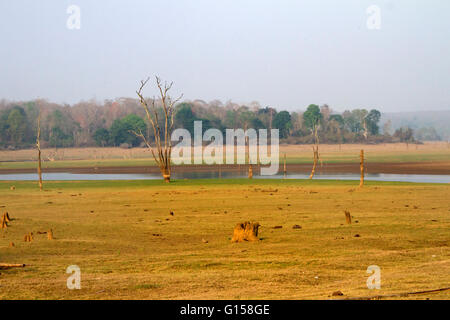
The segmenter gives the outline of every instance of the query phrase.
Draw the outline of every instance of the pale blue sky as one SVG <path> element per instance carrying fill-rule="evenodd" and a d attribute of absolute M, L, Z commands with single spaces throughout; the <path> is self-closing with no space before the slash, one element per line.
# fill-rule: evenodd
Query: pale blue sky
<path fill-rule="evenodd" d="M 157 74 L 166 79 L 175 81 L 173 94 L 182 93 L 188 99 L 234 101 L 240 103 L 259 101 L 263 106 L 270 105 L 278 109 L 301 110 L 311 103 L 328 103 L 333 109 L 360 108 L 377 108 L 386 112 L 397 111 L 450 109 L 450 1 L 444 0 L 341 0 L 292 1 L 236 0 L 225 1 L 187 0 L 122 1 L 90 0 L 1 0 L 0 5 L 0 98 L 23 100 L 41 97 L 52 101 L 72 103 L 93 98 L 100 101 L 124 96 L 133 98 L 140 79 Z M 72 4 L 81 7 L 81 30 L 66 29 L 67 7 Z M 368 30 L 366 8 L 374 4 L 381 8 L 381 30 Z M 148 89 L 147 94 L 151 95 L 155 92 Z"/>

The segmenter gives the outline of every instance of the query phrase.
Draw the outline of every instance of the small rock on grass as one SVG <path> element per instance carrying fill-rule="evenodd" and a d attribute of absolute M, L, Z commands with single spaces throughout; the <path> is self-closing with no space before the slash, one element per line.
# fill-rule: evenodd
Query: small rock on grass
<path fill-rule="evenodd" d="M 343 292 L 339 290 L 334 292 L 333 291 L 332 296 L 342 296 L 345 294 L 341 293 Z"/>
<path fill-rule="evenodd" d="M 297 225 L 295 225 L 291 228 L 296 229 L 301 229 L 302 227 L 301 226 L 296 224 Z"/>

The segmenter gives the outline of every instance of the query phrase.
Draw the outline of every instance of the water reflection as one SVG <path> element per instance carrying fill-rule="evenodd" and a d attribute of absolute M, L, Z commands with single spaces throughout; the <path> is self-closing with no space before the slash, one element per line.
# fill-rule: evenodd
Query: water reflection
<path fill-rule="evenodd" d="M 83 174 L 75 173 L 60 172 L 56 173 L 43 173 L 43 180 L 137 180 L 148 180 L 161 179 L 161 176 L 157 174 L 142 173 L 126 174 Z M 367 174 L 365 179 L 369 181 L 388 181 L 411 182 L 436 183 L 450 183 L 450 175 L 400 174 L 384 174 Z M 173 179 L 191 179 L 246 178 L 247 174 L 243 172 L 221 172 L 219 177 L 219 172 L 215 171 L 203 171 L 199 172 L 185 172 L 172 174 Z M 359 174 L 346 173 L 340 174 L 316 174 L 314 179 L 351 180 L 359 180 Z M 37 174 L 33 173 L 26 173 L 22 174 L 0 174 L 0 180 L 6 180 L 10 181 L 17 180 L 26 181 L 37 180 Z M 291 173 L 286 176 L 287 179 L 308 179 L 309 174 L 297 173 Z M 283 179 L 283 174 L 269 176 L 260 176 L 254 175 L 254 179 Z"/>

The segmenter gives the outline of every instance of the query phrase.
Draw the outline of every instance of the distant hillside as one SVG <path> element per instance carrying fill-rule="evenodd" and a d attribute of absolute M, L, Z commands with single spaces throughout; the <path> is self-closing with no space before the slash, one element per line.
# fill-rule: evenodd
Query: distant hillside
<path fill-rule="evenodd" d="M 389 120 L 391 121 L 391 133 L 395 130 L 401 127 L 408 126 L 413 129 L 415 133 L 415 137 L 421 140 L 438 140 L 431 138 L 436 137 L 436 133 L 439 136 L 440 140 L 450 140 L 450 110 L 445 111 L 425 111 L 409 112 L 387 113 L 382 114 L 380 122 L 381 123 L 380 128 L 382 129 L 384 124 Z"/>

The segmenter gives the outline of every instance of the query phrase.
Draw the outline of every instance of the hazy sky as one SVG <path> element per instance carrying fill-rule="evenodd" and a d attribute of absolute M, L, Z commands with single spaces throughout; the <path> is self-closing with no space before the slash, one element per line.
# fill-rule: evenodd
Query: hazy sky
<path fill-rule="evenodd" d="M 336 110 L 351 108 L 377 108 L 386 112 L 398 111 L 450 109 L 450 0 L 367 0 L 256 1 L 242 0 L 156 0 L 152 1 L 134 0 L 123 1 L 91 0 L 1 0 L 0 5 L 0 99 L 24 100 L 39 97 L 60 103 L 72 103 L 93 98 L 100 100 L 134 96 L 140 79 L 157 74 L 163 78 L 174 81 L 173 95 L 183 92 L 187 99 L 234 101 L 240 103 L 255 101 L 281 109 L 300 110 L 312 103 L 321 104 L 326 103 Z M 367 7 L 377 5 L 381 10 L 380 30 L 370 30 L 367 26 Z M 81 9 L 81 29 L 67 29 L 68 6 L 74 4 Z M 151 96 L 156 92 L 148 87 L 146 95 Z"/>

